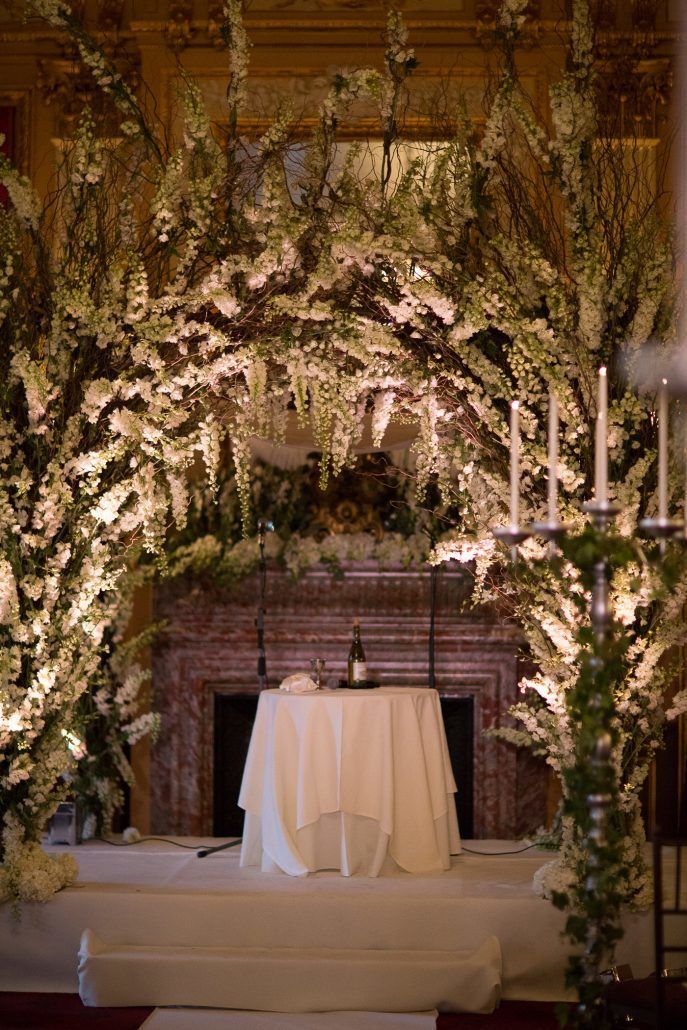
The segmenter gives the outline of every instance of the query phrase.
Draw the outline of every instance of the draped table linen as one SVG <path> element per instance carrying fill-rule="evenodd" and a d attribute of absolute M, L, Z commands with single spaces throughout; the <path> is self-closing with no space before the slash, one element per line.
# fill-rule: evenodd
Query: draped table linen
<path fill-rule="evenodd" d="M 360 874 L 374 876 L 393 864 L 410 873 L 440 872 L 450 868 L 450 855 L 461 851 L 454 797 L 456 787 L 451 768 L 438 694 L 427 688 L 383 688 L 372 690 L 319 691 L 311 694 L 289 694 L 275 690 L 264 691 L 260 697 L 238 803 L 246 812 L 240 865 L 260 865 L 265 872 L 277 869 L 297 877 L 322 868 L 339 868 L 344 875 Z"/>

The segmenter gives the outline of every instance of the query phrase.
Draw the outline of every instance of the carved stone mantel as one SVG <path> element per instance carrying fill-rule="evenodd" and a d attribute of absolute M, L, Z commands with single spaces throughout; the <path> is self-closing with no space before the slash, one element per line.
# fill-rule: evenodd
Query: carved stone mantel
<path fill-rule="evenodd" d="M 253 693 L 257 691 L 255 618 L 258 586 L 255 574 L 238 583 L 231 592 L 205 588 L 196 581 L 166 585 L 157 592 L 154 619 L 166 620 L 166 627 L 153 652 L 153 682 L 156 706 L 162 717 L 162 731 L 151 757 L 151 830 L 156 833 L 207 834 L 212 829 L 214 700 L 216 693 Z M 353 616 L 360 616 L 370 675 L 387 685 L 422 686 L 428 683 L 429 575 L 428 571 L 378 570 L 376 565 L 361 563 L 347 568 L 344 580 L 334 581 L 325 569 L 311 570 L 297 583 L 283 570 L 269 570 L 265 635 L 269 684 L 276 687 L 284 676 L 308 667 L 309 657 L 326 657 L 329 676 L 344 676 Z M 545 775 L 540 763 L 483 733 L 505 722 L 504 712 L 517 698 L 519 632 L 514 628 L 481 615 L 467 616 L 458 612 L 466 585 L 460 570 L 446 569 L 440 572 L 436 629 L 436 687 L 448 696 L 474 698 L 473 798 L 475 836 L 507 839 L 532 830 L 544 820 Z"/>

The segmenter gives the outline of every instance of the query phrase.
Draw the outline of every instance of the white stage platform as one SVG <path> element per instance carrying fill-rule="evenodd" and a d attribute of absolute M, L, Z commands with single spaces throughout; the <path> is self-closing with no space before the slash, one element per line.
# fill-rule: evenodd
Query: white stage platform
<path fill-rule="evenodd" d="M 501 995 L 504 999 L 553 1001 L 566 999 L 563 979 L 568 950 L 561 934 L 565 916 L 532 892 L 532 874 L 553 856 L 547 851 L 531 850 L 513 856 L 460 854 L 447 872 L 417 877 L 401 872 L 372 879 L 322 871 L 301 879 L 239 866 L 239 848 L 198 860 L 194 852 L 151 841 L 127 848 L 94 842 L 71 849 L 81 867 L 78 883 L 45 905 L 23 905 L 18 921 L 7 904 L 0 910 L 0 990 L 76 992 L 79 942 L 86 929 L 114 955 L 127 960 L 161 951 L 172 957 L 181 971 L 189 954 L 236 956 L 245 964 L 253 955 L 256 968 L 275 968 L 285 957 L 291 964 L 301 993 L 291 1012 L 341 1008 L 340 1002 L 326 1005 L 326 976 L 339 986 L 348 951 L 352 960 L 364 954 L 385 967 L 397 957 L 400 970 L 412 967 L 419 978 L 424 954 L 427 966 L 478 950 L 493 936 L 499 942 L 502 959 Z M 631 962 L 635 974 L 644 975 L 652 968 L 652 933 L 650 913 L 626 918 L 626 935 L 617 952 L 617 962 Z M 270 976 L 263 976 L 254 998 L 248 993 L 234 1008 L 284 1010 L 264 992 Z M 465 847 L 491 853 L 518 849 L 517 841 L 463 841 Z M 182 988 L 174 1001 L 125 1002 L 129 1004 L 218 1004 L 185 997 Z M 455 1010 L 454 1000 L 438 998 L 413 1007 Z M 316 1002 L 307 1004 L 307 982 L 312 982 Z"/>

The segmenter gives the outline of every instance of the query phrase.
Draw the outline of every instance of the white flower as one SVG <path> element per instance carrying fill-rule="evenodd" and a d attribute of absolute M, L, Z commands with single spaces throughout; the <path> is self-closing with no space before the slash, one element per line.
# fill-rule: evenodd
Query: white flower
<path fill-rule="evenodd" d="M 567 894 L 575 884 L 575 874 L 571 865 L 558 858 L 541 866 L 533 875 L 532 887 L 535 894 L 544 898 L 551 899 L 553 893 Z"/>

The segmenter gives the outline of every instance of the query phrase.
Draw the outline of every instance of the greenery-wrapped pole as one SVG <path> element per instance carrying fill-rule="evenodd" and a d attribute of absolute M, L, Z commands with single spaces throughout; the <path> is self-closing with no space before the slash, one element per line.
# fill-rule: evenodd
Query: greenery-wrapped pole
<path fill-rule="evenodd" d="M 601 1015 L 598 1011 L 601 1001 L 600 970 L 605 957 L 600 897 L 604 851 L 608 844 L 608 822 L 614 798 L 612 793 L 610 767 L 612 756 L 612 740 L 609 722 L 613 708 L 608 703 L 604 672 L 604 653 L 612 632 L 612 617 L 610 601 L 610 568 L 607 556 L 601 553 L 593 567 L 593 584 L 590 609 L 590 619 L 594 641 L 594 653 L 588 658 L 594 686 L 589 701 L 589 712 L 598 725 L 589 760 L 592 782 L 597 785 L 586 797 L 589 824 L 585 851 L 587 864 L 586 890 L 593 906 L 588 923 L 583 964 L 587 990 L 581 991 L 577 1015 L 578 1025 L 598 1024 Z M 616 511 L 607 505 L 595 505 L 589 507 L 598 532 L 603 533 Z"/>
<path fill-rule="evenodd" d="M 575 883 L 567 893 L 554 892 L 554 904 L 569 911 L 565 932 L 573 944 L 583 946 L 570 957 L 565 983 L 576 990 L 579 1002 L 572 1018 L 577 1027 L 605 1028 L 600 970 L 611 961 L 614 946 L 622 936 L 621 919 L 627 856 L 623 852 L 623 824 L 617 773 L 614 759 L 619 736 L 614 687 L 621 679 L 627 663 L 628 634 L 615 619 L 611 589 L 614 576 L 637 561 L 639 554 L 635 544 L 609 529 L 609 523 L 620 512 L 606 503 L 584 506 L 594 522 L 582 532 L 560 538 L 562 560 L 553 560 L 552 567 L 560 565 L 559 573 L 572 566 L 576 569 L 587 596 L 591 596 L 587 625 L 581 627 L 576 638 L 580 647 L 579 675 L 567 698 L 566 707 L 574 744 L 574 760 L 564 771 L 564 813 L 577 827 Z"/>

